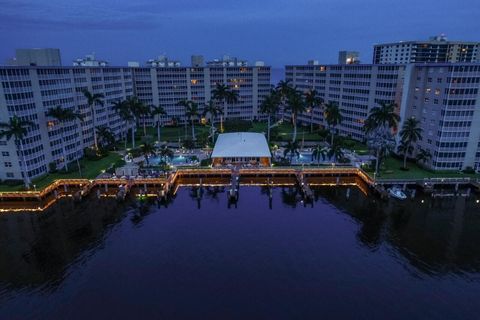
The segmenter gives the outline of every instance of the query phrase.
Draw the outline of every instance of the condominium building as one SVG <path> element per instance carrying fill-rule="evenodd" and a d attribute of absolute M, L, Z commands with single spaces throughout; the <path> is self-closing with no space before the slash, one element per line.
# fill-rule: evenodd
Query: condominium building
<path fill-rule="evenodd" d="M 118 116 L 111 110 L 111 106 L 114 101 L 127 98 L 133 94 L 132 70 L 128 68 L 94 67 L 0 67 L 0 122 L 8 122 L 11 117 L 16 116 L 24 120 L 32 121 L 35 125 L 28 129 L 28 133 L 23 142 L 27 171 L 31 178 L 39 176 L 48 172 L 50 163 L 54 163 L 61 167 L 65 164 L 83 155 L 83 148 L 93 146 L 93 115 L 82 92 L 84 88 L 93 93 L 100 93 L 104 95 L 104 106 L 97 105 L 95 113 L 95 126 L 107 126 L 118 136 L 125 130 L 125 126 Z M 22 179 L 22 170 L 23 166 L 19 149 L 13 139 L 9 140 L 2 138 L 0 142 L 0 179 Z M 61 126 L 55 119 L 45 116 L 48 109 L 57 106 L 74 110 L 84 116 L 83 122 L 75 121 L 65 123 Z M 62 126 L 64 133 L 65 147 L 67 160 L 63 158 L 62 137 Z"/>
<path fill-rule="evenodd" d="M 480 170 L 480 101 L 480 64 L 448 64 L 432 63 L 434 64 L 382 65 L 302 65 L 286 67 L 286 78 L 301 90 L 316 89 L 319 95 L 326 102 L 334 102 L 339 105 L 344 121 L 338 126 L 339 134 L 361 140 L 365 139 L 362 127 L 372 107 L 377 106 L 379 102 L 394 103 L 398 106 L 397 111 L 403 121 L 413 116 L 421 121 L 423 132 L 423 139 L 416 145 L 431 152 L 433 158 L 425 165 L 436 170 L 458 170 L 470 167 Z M 314 123 L 326 126 L 321 108 L 313 109 L 313 119 Z M 311 115 L 309 111 L 298 118 L 305 124 L 310 123 Z"/>
<path fill-rule="evenodd" d="M 191 58 L 191 66 L 194 67 L 203 67 L 204 65 L 204 56 L 202 55 L 192 55 Z"/>
<path fill-rule="evenodd" d="M 371 108 L 382 102 L 400 104 L 401 99 L 405 67 L 400 65 L 389 66 L 383 65 L 366 65 L 362 64 L 340 65 L 320 65 L 309 64 L 305 65 L 286 66 L 284 77 L 300 90 L 304 91 L 315 89 L 320 97 L 326 102 L 334 102 L 338 104 L 344 119 L 337 129 L 341 135 L 348 136 L 358 140 L 364 139 L 363 126 Z M 323 116 L 323 111 L 319 108 L 313 108 L 313 123 L 326 126 Z M 312 115 L 308 112 L 298 117 L 301 122 L 309 123 Z"/>
<path fill-rule="evenodd" d="M 338 64 L 359 64 L 360 62 L 360 53 L 356 51 L 339 51 L 338 56 Z"/>
<path fill-rule="evenodd" d="M 196 68 L 186 67 L 47 67 L 26 66 L 24 67 L 0 67 L 0 122 L 8 122 L 11 117 L 16 116 L 34 123 L 23 143 L 29 177 L 33 178 L 48 172 L 50 163 L 55 163 L 59 168 L 83 155 L 83 149 L 93 145 L 94 122 L 82 90 L 87 89 L 93 93 L 103 93 L 105 106 L 96 105 L 95 110 L 95 127 L 108 126 L 118 138 L 126 129 L 124 123 L 112 109 L 113 102 L 135 95 L 144 103 L 150 105 L 163 106 L 167 112 L 166 121 L 176 118 L 181 121 L 185 121 L 185 110 L 176 104 L 181 100 L 188 99 L 198 102 L 201 111 L 205 103 L 212 99 L 211 92 L 217 84 L 225 84 L 239 93 L 239 102 L 227 107 L 224 113 L 226 119 L 241 119 L 250 120 L 260 117 L 258 107 L 270 90 L 270 67 L 225 67 L 221 66 Z M 22 168 L 21 157 L 15 141 L 2 138 L 0 142 L 0 179 L 22 179 Z M 62 127 L 55 119 L 45 116 L 48 109 L 56 106 L 71 109 L 84 115 L 84 121 L 74 121 L 63 124 L 66 158 L 63 157 L 62 136 Z"/>
<path fill-rule="evenodd" d="M 100 67 L 98 66 L 104 67 L 109 65 L 108 61 L 95 59 L 97 58 L 96 57 L 94 53 L 86 55 L 84 58 L 79 58 L 73 61 L 73 66 L 95 67 Z"/>
<path fill-rule="evenodd" d="M 260 104 L 269 92 L 271 71 L 269 66 L 241 67 L 216 66 L 212 67 L 181 67 L 159 68 L 146 67 L 133 69 L 135 85 L 135 94 L 144 103 L 148 105 L 162 106 L 168 114 L 164 117 L 166 121 L 175 118 L 182 122 L 186 120 L 184 107 L 177 105 L 179 101 L 186 99 L 196 101 L 201 109 L 208 101 L 213 100 L 211 92 L 218 84 L 225 84 L 233 90 L 237 91 L 239 95 L 239 101 L 234 104 L 229 104 L 224 112 L 225 119 L 236 119 L 251 120 L 263 117 L 258 110 Z"/>
<path fill-rule="evenodd" d="M 391 43 L 379 44 L 374 46 L 373 64 L 421 63 L 455 63 L 464 62 L 469 63 L 480 62 L 480 42 L 449 41 L 444 35 L 432 37 L 426 41 L 404 41 Z"/>
<path fill-rule="evenodd" d="M 152 67 L 166 68 L 167 67 L 180 67 L 181 65 L 180 61 L 172 60 L 171 60 L 167 57 L 165 55 L 161 55 L 154 59 L 149 59 L 146 63 L 147 66 Z"/>
<path fill-rule="evenodd" d="M 60 50 L 55 48 L 31 48 L 27 49 L 16 49 L 15 59 L 12 61 L 11 65 L 22 66 L 61 66 L 61 59 Z"/>
<path fill-rule="evenodd" d="M 244 67 L 248 66 L 248 61 L 244 60 L 241 60 L 236 57 L 232 57 L 228 55 L 224 55 L 221 59 L 216 59 L 206 62 L 207 66 L 214 66 L 219 67 L 217 66 L 230 67 Z"/>
<path fill-rule="evenodd" d="M 423 139 L 416 144 L 430 151 L 432 155 L 429 165 L 432 169 L 441 170 L 458 170 L 470 167 L 480 171 L 480 64 L 429 64 L 425 65 L 410 65 L 406 67 L 403 96 L 400 111 L 400 115 L 403 120 L 412 116 L 421 121 L 421 126 L 423 130 Z"/>

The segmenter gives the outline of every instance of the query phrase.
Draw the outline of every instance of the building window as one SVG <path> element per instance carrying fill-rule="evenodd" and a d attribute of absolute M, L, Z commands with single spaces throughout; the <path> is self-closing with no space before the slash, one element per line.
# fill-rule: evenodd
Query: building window
<path fill-rule="evenodd" d="M 6 175 L 8 178 L 13 178 L 14 176 L 15 175 L 11 172 L 7 172 Z"/>
<path fill-rule="evenodd" d="M 12 167 L 12 163 L 10 162 L 4 162 L 4 166 L 7 167 Z"/>
<path fill-rule="evenodd" d="M 7 157 L 9 156 L 9 152 L 7 151 L 2 151 L 2 156 Z"/>

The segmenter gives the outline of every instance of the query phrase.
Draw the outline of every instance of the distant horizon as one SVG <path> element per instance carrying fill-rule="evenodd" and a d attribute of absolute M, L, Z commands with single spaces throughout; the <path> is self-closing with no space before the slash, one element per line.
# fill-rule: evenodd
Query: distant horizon
<path fill-rule="evenodd" d="M 366 0 L 361 2 L 350 0 L 298 0 L 294 2 L 287 0 L 266 0 L 262 1 L 246 0 L 239 2 L 216 0 L 201 2 L 190 0 L 163 0 L 160 4 L 153 0 L 126 1 L 122 0 L 72 0 L 67 3 L 60 0 L 41 1 L 37 0 L 3 0 L 0 15 L 0 64 L 13 57 L 16 48 L 52 47 L 61 49 L 63 65 L 70 65 L 73 60 L 95 51 L 97 58 L 109 61 L 111 65 L 125 65 L 129 61 L 144 62 L 161 54 L 180 61 L 186 66 L 191 54 L 202 54 L 209 60 L 226 54 L 250 61 L 261 60 L 274 68 L 290 64 L 302 64 L 312 59 L 324 64 L 333 64 L 337 62 L 337 53 L 342 50 L 359 51 L 361 62 L 370 63 L 374 44 L 413 40 L 426 40 L 431 36 L 445 34 L 450 40 L 473 41 L 479 38 L 480 22 L 480 2 L 476 0 L 445 1 L 431 0 L 413 1 Z"/>

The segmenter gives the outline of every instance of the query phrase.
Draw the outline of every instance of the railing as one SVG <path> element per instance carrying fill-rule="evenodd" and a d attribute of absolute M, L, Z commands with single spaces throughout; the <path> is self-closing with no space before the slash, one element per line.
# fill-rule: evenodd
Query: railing
<path fill-rule="evenodd" d="M 0 192 L 0 197 L 5 199 L 20 198 L 41 199 L 48 195 L 58 188 L 68 186 L 73 186 L 89 190 L 91 188 L 95 186 L 106 185 L 125 185 L 156 184 L 168 187 L 175 182 L 178 178 L 183 176 L 204 174 L 207 175 L 232 175 L 232 168 L 204 168 L 181 168 L 172 172 L 165 177 L 155 178 L 133 178 L 129 179 L 121 178 L 101 178 L 92 180 L 82 179 L 60 179 L 55 181 L 42 190 L 38 191 L 16 191 Z M 389 184 L 410 184 L 414 183 L 423 184 L 459 184 L 475 183 L 480 184 L 480 179 L 466 177 L 462 178 L 435 178 L 413 179 L 379 179 L 375 180 L 360 168 L 349 166 L 336 166 L 315 167 L 315 166 L 302 167 L 298 166 L 272 167 L 257 167 L 239 168 L 239 175 L 257 174 L 268 175 L 284 174 L 293 175 L 300 171 L 306 174 L 333 175 L 331 176 L 346 174 L 356 175 L 369 185 L 388 183 Z"/>

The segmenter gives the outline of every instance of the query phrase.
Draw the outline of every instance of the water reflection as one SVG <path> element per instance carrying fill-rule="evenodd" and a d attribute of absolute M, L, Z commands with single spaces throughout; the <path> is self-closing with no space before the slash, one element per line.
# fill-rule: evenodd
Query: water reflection
<path fill-rule="evenodd" d="M 402 202 L 397 200 L 381 201 L 375 198 L 366 198 L 358 195 L 345 199 L 343 188 L 322 188 L 316 190 L 316 197 L 325 199 L 343 211 L 347 213 L 359 223 L 359 228 L 357 236 L 358 241 L 370 249 L 375 250 L 384 243 L 393 247 L 397 253 L 407 259 L 409 264 L 421 272 L 430 275 L 448 274 L 452 272 L 459 273 L 478 273 L 480 269 L 480 247 L 476 245 L 480 239 L 480 205 L 472 198 L 457 197 L 432 199 L 421 195 L 414 199 L 410 199 Z"/>
<path fill-rule="evenodd" d="M 314 227 L 325 232 L 325 251 L 316 251 L 309 247 L 308 257 L 337 254 L 342 257 L 345 253 L 328 246 L 328 242 L 350 234 L 354 235 L 354 244 L 348 250 L 355 251 L 360 249 L 363 255 L 387 254 L 381 257 L 402 265 L 415 277 L 443 277 L 460 276 L 469 280 L 477 280 L 480 269 L 480 207 L 474 199 L 456 198 L 434 200 L 418 194 L 417 198 L 404 201 L 381 201 L 373 197 L 366 197 L 363 191 L 353 186 L 337 187 L 314 187 L 314 203 L 306 204 L 303 200 L 301 193 L 295 186 L 267 187 L 241 187 L 237 202 L 231 203 L 227 196 L 228 188 L 220 186 L 181 187 L 176 196 L 168 200 L 155 200 L 141 201 L 132 198 L 124 204 L 105 199 L 97 200 L 92 198 L 79 204 L 64 199 L 43 214 L 0 215 L 0 302 L 7 297 L 14 297 L 17 289 L 41 287 L 45 291 L 54 291 L 68 276 L 68 267 L 85 263 L 103 247 L 116 225 L 121 224 L 129 234 L 133 225 L 136 240 L 140 233 L 152 227 L 150 218 L 155 217 L 161 222 L 168 218 L 172 229 L 163 230 L 164 241 L 179 242 L 186 246 L 201 246 L 193 235 L 208 237 L 208 232 L 200 229 L 211 227 L 214 232 L 226 227 L 219 222 L 218 214 L 224 212 L 226 208 L 236 209 L 228 213 L 237 222 L 266 223 L 251 212 L 242 211 L 244 207 L 257 208 L 273 215 L 262 215 L 261 219 L 267 219 L 272 229 L 267 231 L 275 236 L 275 243 L 282 243 L 281 250 L 289 250 L 288 242 L 290 235 L 284 231 L 282 237 L 275 235 L 276 219 L 288 219 L 281 214 L 295 212 L 293 223 L 308 216 Z M 260 232 L 244 235 L 254 243 L 261 243 L 265 240 Z M 187 216 L 194 221 L 191 226 L 185 222 L 183 214 L 189 210 L 194 210 L 197 216 Z M 190 236 L 195 240 L 190 242 L 175 236 L 177 232 Z M 235 247 L 231 251 L 248 251 L 247 248 Z M 188 255 L 177 259 L 188 263 Z M 165 257 L 176 258 L 173 250 Z M 143 243 L 148 256 L 150 247 Z M 228 242 L 228 234 L 221 235 Z M 329 215 L 327 219 L 315 219 Z M 153 262 L 158 257 L 152 254 Z M 269 260 L 262 260 L 267 266 Z M 178 227 L 179 222 L 186 224 Z M 207 256 L 201 259 L 213 259 Z"/>
<path fill-rule="evenodd" d="M 0 220 L 0 283 L 9 288 L 18 288 L 26 286 L 36 286 L 48 283 L 54 288 L 56 284 L 64 279 L 66 268 L 85 252 L 101 246 L 108 231 L 121 220 L 124 210 L 123 205 L 109 200 L 95 201 L 93 198 L 80 204 L 75 204 L 71 201 L 61 201 L 43 214 L 23 214 L 1 215 Z"/>

